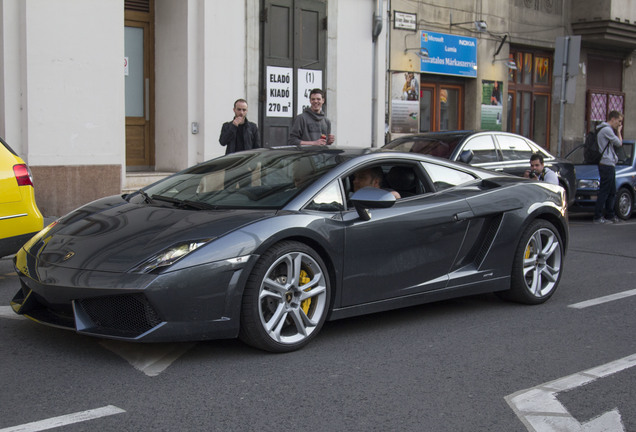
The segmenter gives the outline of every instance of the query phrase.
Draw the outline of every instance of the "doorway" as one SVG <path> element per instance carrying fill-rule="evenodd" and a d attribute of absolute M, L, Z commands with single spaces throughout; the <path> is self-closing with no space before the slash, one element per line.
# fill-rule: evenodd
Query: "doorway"
<path fill-rule="evenodd" d="M 423 82 L 420 88 L 420 132 L 459 130 L 463 128 L 463 86 L 458 84 L 454 84 L 439 82 Z"/>
<path fill-rule="evenodd" d="M 262 134 L 263 147 L 268 147 L 286 144 L 294 118 L 302 111 L 304 105 L 308 105 L 309 89 L 318 87 L 325 90 L 326 47 L 327 37 L 326 0 L 264 0 L 261 15 L 263 38 L 262 57 L 261 94 L 266 96 L 261 99 L 259 126 Z"/>
<path fill-rule="evenodd" d="M 154 43 L 154 0 L 149 0 L 142 2 L 126 2 L 125 11 L 125 52 L 124 57 L 126 130 L 126 171 L 149 171 L 154 170 L 155 161 L 154 146 L 154 59 L 153 51 Z M 129 3 L 134 3 L 134 10 L 129 9 Z"/>

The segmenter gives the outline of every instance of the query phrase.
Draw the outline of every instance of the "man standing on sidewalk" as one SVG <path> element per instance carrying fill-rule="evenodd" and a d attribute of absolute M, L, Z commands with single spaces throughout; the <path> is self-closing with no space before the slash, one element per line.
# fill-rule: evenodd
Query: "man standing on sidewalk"
<path fill-rule="evenodd" d="M 326 118 L 322 108 L 325 101 L 323 91 L 317 88 L 310 91 L 310 107 L 307 107 L 301 114 L 297 116 L 293 124 L 288 140 L 288 145 L 330 145 L 334 142 L 335 138 L 331 131 L 331 124 L 330 120 Z"/>
<path fill-rule="evenodd" d="M 600 152 L 602 152 L 602 156 L 598 166 L 600 181 L 599 193 L 597 198 L 593 222 L 598 224 L 615 223 L 619 221 L 614 212 L 614 206 L 616 190 L 615 173 L 615 166 L 618 160 L 615 149 L 622 146 L 622 131 L 623 115 L 617 111 L 611 111 L 607 121 L 598 126 L 597 143 Z M 603 213 L 605 210 L 605 218 Z"/>
<path fill-rule="evenodd" d="M 246 99 L 237 99 L 234 104 L 234 117 L 232 121 L 224 123 L 221 130 L 219 141 L 222 146 L 226 146 L 226 154 L 261 147 L 259 134 L 257 125 L 255 123 L 248 121 L 246 116 L 248 108 Z"/>

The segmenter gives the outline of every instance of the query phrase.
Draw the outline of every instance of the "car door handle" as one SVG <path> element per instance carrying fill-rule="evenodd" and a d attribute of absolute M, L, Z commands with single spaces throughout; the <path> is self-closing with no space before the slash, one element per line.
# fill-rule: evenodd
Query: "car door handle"
<path fill-rule="evenodd" d="M 472 218 L 474 217 L 474 213 L 473 212 L 469 210 L 470 211 L 461 212 L 454 215 L 454 220 L 456 221 L 460 221 Z"/>

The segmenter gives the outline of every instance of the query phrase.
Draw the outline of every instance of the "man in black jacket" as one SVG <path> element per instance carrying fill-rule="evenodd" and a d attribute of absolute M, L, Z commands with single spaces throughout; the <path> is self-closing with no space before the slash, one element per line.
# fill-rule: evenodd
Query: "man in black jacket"
<path fill-rule="evenodd" d="M 257 125 L 247 120 L 246 116 L 248 108 L 246 100 L 242 99 L 235 100 L 233 111 L 235 115 L 233 121 L 224 123 L 221 132 L 219 140 L 220 144 L 226 147 L 226 154 L 261 147 L 260 138 Z"/>

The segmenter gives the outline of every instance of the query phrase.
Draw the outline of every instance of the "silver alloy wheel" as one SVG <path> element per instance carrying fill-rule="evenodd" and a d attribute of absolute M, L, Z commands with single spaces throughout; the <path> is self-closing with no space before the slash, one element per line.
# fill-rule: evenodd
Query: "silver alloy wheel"
<path fill-rule="evenodd" d="M 530 294 L 538 298 L 548 295 L 556 286 L 559 280 L 559 276 L 561 271 L 562 255 L 562 250 L 559 244 L 559 239 L 554 232 L 546 228 L 541 228 L 535 232 L 529 239 L 525 248 L 525 253 L 523 261 L 523 277 L 527 288 Z"/>
<path fill-rule="evenodd" d="M 261 324 L 267 335 L 276 342 L 284 344 L 295 344 L 309 337 L 316 328 L 324 314 L 327 304 L 327 297 L 326 276 L 317 262 L 310 255 L 300 252 L 289 252 L 278 258 L 268 269 L 259 289 L 259 313 Z"/>

